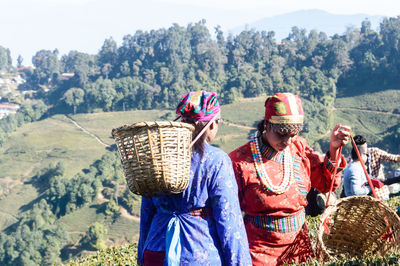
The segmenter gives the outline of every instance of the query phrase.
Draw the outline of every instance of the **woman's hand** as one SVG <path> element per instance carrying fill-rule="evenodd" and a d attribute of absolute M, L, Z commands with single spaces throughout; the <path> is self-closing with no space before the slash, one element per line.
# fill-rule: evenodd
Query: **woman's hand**
<path fill-rule="evenodd" d="M 350 127 L 345 125 L 337 124 L 334 128 L 331 134 L 330 147 L 330 158 L 332 161 L 336 161 L 338 154 L 338 149 L 342 146 L 346 145 L 348 143 L 350 136 Z"/>

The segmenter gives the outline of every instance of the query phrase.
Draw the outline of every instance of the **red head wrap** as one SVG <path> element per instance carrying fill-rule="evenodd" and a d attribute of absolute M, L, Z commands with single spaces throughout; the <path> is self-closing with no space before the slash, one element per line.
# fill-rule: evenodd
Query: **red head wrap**
<path fill-rule="evenodd" d="M 265 119 L 273 124 L 302 124 L 304 119 L 304 114 L 302 106 L 301 100 L 298 96 L 291 93 L 277 93 L 272 96 L 268 97 L 265 102 Z"/>

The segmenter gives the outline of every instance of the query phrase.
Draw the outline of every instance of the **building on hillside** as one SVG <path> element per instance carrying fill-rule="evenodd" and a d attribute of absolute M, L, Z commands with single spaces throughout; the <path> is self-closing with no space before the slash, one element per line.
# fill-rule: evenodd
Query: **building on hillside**
<path fill-rule="evenodd" d="M 13 114 L 17 112 L 17 111 L 20 107 L 17 105 L 1 104 L 0 105 L 0 119 L 2 119 L 6 116 L 10 114 Z"/>
<path fill-rule="evenodd" d="M 17 68 L 17 69 L 15 70 L 20 71 L 28 69 L 35 69 L 35 67 L 33 66 L 23 66 L 25 65 L 22 66 Z"/>
<path fill-rule="evenodd" d="M 61 75 L 62 79 L 68 79 L 74 77 L 75 74 L 73 73 L 62 73 Z"/>

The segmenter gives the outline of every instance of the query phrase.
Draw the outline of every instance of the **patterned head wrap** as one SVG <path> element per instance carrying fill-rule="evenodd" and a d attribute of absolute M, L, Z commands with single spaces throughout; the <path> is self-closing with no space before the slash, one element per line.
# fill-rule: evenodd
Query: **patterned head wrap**
<path fill-rule="evenodd" d="M 209 121 L 218 114 L 220 110 L 220 106 L 218 101 L 216 97 L 216 93 L 212 92 L 200 91 L 190 92 L 187 94 L 183 95 L 176 109 L 176 113 L 181 116 L 185 120 L 194 121 L 192 122 L 201 121 Z"/>
<path fill-rule="evenodd" d="M 280 131 L 284 133 L 293 132 L 297 133 L 301 131 L 304 119 L 304 114 L 301 100 L 298 96 L 291 93 L 277 93 L 272 96 L 268 97 L 265 102 L 265 118 L 272 126 L 276 131 Z"/>

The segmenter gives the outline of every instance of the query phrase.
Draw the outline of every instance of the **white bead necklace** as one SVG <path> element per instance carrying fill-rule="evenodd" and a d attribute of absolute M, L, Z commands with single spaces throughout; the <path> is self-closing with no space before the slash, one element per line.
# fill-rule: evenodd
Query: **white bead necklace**
<path fill-rule="evenodd" d="M 283 164 L 284 172 L 283 179 L 280 185 L 277 186 L 272 183 L 265 169 L 262 158 L 257 137 L 257 132 L 251 137 L 250 144 L 254 161 L 258 176 L 263 185 L 270 191 L 276 194 L 281 194 L 287 192 L 290 186 L 294 179 L 293 160 L 289 150 L 289 147 L 285 148 L 283 156 Z"/>

